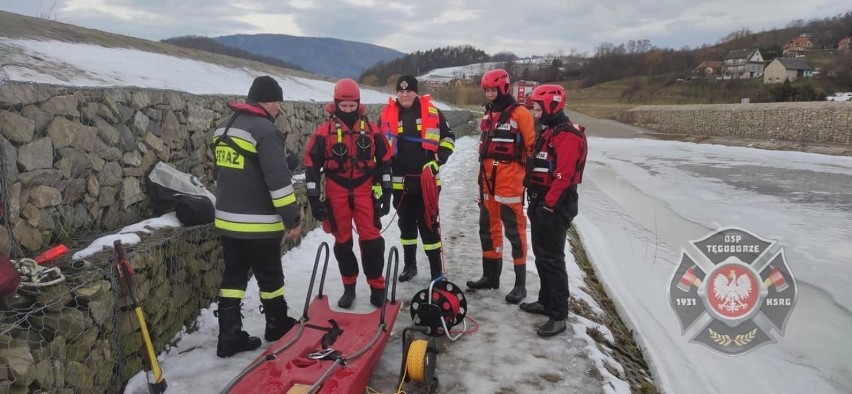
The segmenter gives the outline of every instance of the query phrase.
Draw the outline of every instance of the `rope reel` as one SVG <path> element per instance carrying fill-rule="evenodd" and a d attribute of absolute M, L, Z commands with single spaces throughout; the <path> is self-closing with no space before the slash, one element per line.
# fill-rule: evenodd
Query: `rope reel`
<path fill-rule="evenodd" d="M 438 351 L 437 338 L 445 335 L 453 342 L 466 332 L 456 333 L 451 333 L 449 329 L 464 322 L 467 314 L 467 300 L 461 288 L 442 277 L 431 282 L 429 288 L 419 291 L 412 299 L 410 305 L 410 311 L 413 321 L 413 325 L 404 329 L 402 334 L 403 346 L 403 355 L 398 392 L 402 392 L 403 383 L 410 381 L 426 386 L 426 392 L 434 393 L 437 389 L 440 380 L 436 377 L 437 355 Z M 426 335 L 428 339 L 413 339 L 416 331 Z"/>
<path fill-rule="evenodd" d="M 420 385 L 424 385 L 427 393 L 434 393 L 437 389 L 439 381 L 436 375 L 437 354 L 438 352 L 436 338 L 420 339 L 414 339 L 413 331 L 418 331 L 423 332 L 423 327 L 408 327 L 403 332 L 403 355 L 399 385 L 397 389 L 397 393 L 405 393 L 402 390 L 404 383 L 412 381 Z"/>
<path fill-rule="evenodd" d="M 424 328 L 424 333 L 429 336 L 438 337 L 448 334 L 449 329 L 463 322 L 467 311 L 467 302 L 464 294 L 460 287 L 448 281 L 439 281 L 428 288 L 424 289 L 414 295 L 410 304 L 410 313 L 414 324 Z"/>
<path fill-rule="evenodd" d="M 436 381 L 435 375 L 437 356 L 437 350 L 434 337 L 428 340 L 420 339 L 409 340 L 408 343 L 405 361 L 405 375 L 412 381 L 419 384 L 425 384 L 430 385 Z"/>

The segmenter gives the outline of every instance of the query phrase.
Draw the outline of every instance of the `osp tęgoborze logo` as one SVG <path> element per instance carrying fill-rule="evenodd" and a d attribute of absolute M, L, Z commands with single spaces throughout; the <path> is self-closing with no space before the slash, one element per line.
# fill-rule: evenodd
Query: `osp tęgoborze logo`
<path fill-rule="evenodd" d="M 691 254 L 683 250 L 680 264 L 674 274 L 668 290 L 670 303 L 680 323 L 682 334 L 687 335 L 691 341 L 703 344 L 718 352 L 728 356 L 741 355 L 764 344 L 777 342 L 770 332 L 774 330 L 779 336 L 783 336 L 785 325 L 797 299 L 797 286 L 784 254 L 784 250 L 776 241 L 762 238 L 744 229 L 729 227 L 718 230 L 699 240 L 690 242 L 696 250 Z"/>

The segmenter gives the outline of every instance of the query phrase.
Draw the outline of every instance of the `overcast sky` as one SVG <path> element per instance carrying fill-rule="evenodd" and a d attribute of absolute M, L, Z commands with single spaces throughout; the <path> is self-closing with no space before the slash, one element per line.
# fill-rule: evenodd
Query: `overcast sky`
<path fill-rule="evenodd" d="M 383 0 L 26 0 L 0 0 L 0 10 L 47 18 L 91 28 L 153 40 L 183 35 L 216 36 L 243 33 L 278 33 L 300 36 L 329 37 L 376 44 L 406 53 L 446 46 L 470 44 L 491 54 L 507 51 L 523 56 L 575 51 L 591 53 L 602 42 L 621 43 L 630 40 L 649 39 L 654 46 L 679 49 L 715 43 L 729 33 L 746 27 L 754 32 L 783 27 L 795 19 L 821 19 L 852 10 L 850 0 L 714 0 L 702 1 L 668 0 L 436 0 L 403 2 Z"/>

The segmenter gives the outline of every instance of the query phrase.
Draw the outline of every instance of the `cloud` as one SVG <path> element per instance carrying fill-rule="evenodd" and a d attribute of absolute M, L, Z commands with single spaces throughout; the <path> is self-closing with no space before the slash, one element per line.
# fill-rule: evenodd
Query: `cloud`
<path fill-rule="evenodd" d="M 744 28 L 756 31 L 783 27 L 793 19 L 825 18 L 852 10 L 847 0 L 817 0 L 808 2 L 797 0 L 710 0 L 702 2 L 684 2 L 680 0 L 593 0 L 435 0 L 403 3 L 372 0 L 108 0 L 45 0 L 23 1 L 0 0 L 0 9 L 38 17 L 51 11 L 54 19 L 93 28 L 155 40 L 181 35 L 215 36 L 242 33 L 278 33 L 317 37 L 328 37 L 377 44 L 405 52 L 468 44 L 491 53 L 510 51 L 522 56 L 571 51 L 591 52 L 602 42 L 622 43 L 631 40 L 649 39 L 654 46 L 673 48 L 692 47 L 714 43 L 729 33 Z"/>

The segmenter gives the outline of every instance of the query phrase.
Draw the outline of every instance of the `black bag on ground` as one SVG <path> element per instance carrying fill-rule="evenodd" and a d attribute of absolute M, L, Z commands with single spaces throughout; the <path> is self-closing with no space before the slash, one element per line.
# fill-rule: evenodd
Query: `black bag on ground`
<path fill-rule="evenodd" d="M 205 196 L 183 195 L 178 197 L 179 200 L 175 206 L 175 212 L 178 219 L 183 225 L 198 225 L 212 223 L 215 219 L 215 209 L 211 200 Z"/>
<path fill-rule="evenodd" d="M 215 215 L 215 196 L 207 190 L 197 177 L 182 172 L 163 162 L 158 162 L 146 176 L 146 186 L 155 209 L 159 214 L 175 210 L 178 219 L 185 225 L 193 225 L 213 223 Z"/>

